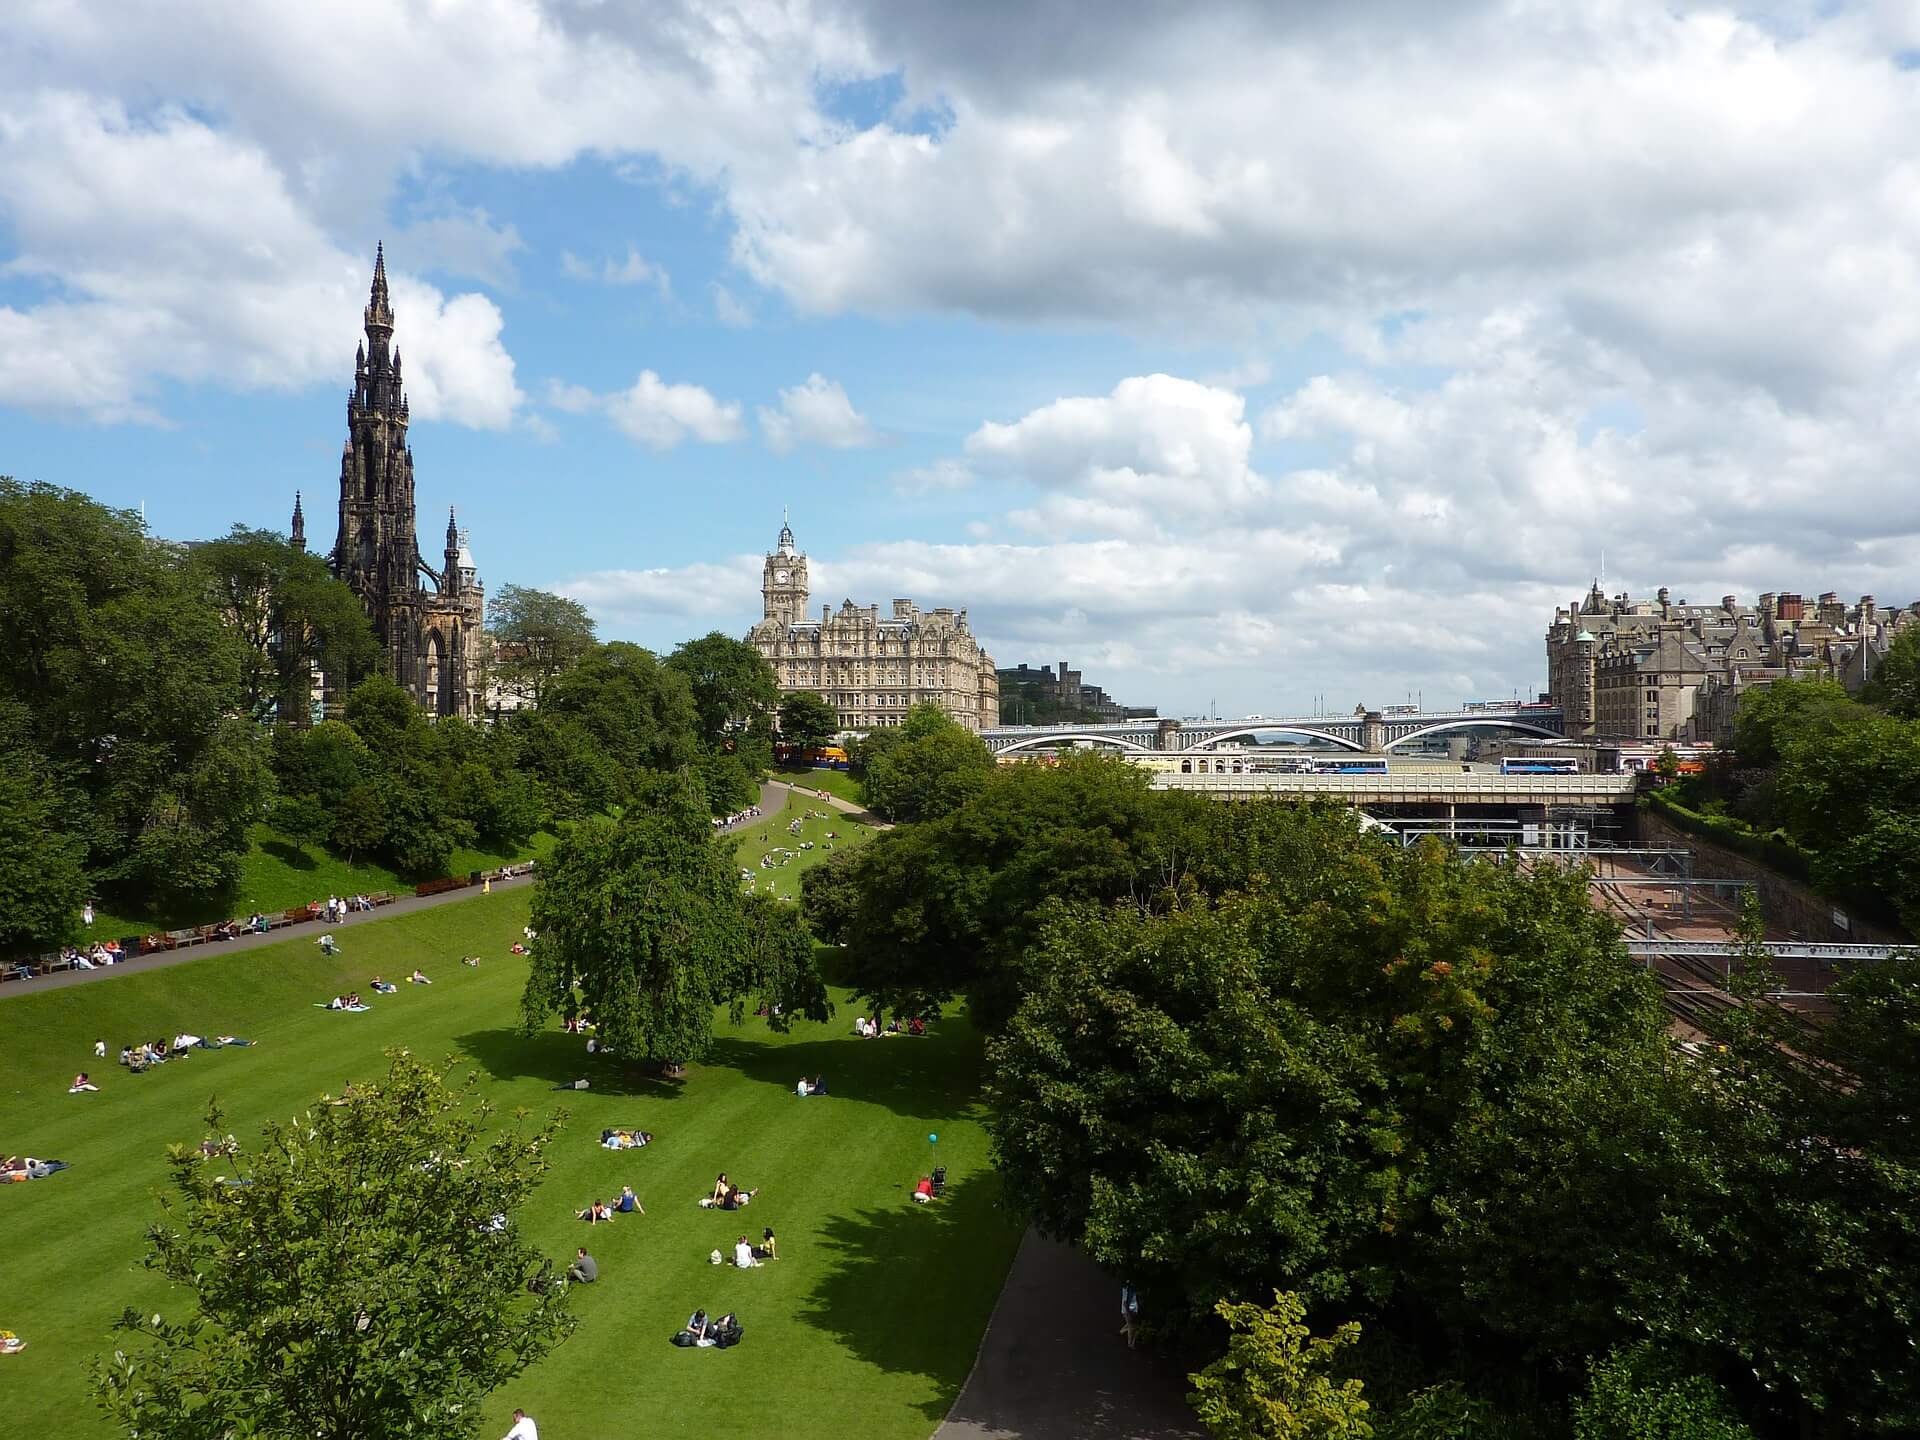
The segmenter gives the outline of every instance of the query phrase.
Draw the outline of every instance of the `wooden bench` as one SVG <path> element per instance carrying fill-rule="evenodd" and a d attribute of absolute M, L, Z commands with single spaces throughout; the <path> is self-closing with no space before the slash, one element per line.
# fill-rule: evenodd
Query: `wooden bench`
<path fill-rule="evenodd" d="M 283 925 L 294 925 L 312 922 L 316 918 L 305 906 L 291 908 L 286 911 L 279 921 Z"/>
<path fill-rule="evenodd" d="M 369 906 L 378 907 L 394 903 L 396 897 L 389 892 L 381 891 L 372 894 L 367 897 Z"/>
<path fill-rule="evenodd" d="M 422 897 L 440 894 L 468 886 L 470 882 L 466 877 L 447 877 L 442 879 L 423 882 L 416 886 L 415 894 Z"/>
<path fill-rule="evenodd" d="M 197 944 L 204 943 L 204 936 L 197 930 L 189 928 L 166 932 L 173 943 L 170 948 L 186 948 Z"/>

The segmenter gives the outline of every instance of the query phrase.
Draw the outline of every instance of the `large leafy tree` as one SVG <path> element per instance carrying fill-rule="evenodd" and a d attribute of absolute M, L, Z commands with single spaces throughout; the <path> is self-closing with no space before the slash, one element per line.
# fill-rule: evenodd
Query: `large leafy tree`
<path fill-rule="evenodd" d="M 1360 1327 L 1350 1322 L 1326 1339 L 1313 1337 L 1305 1322 L 1306 1308 L 1298 1296 L 1279 1292 L 1270 1308 L 1221 1300 L 1216 1308 L 1231 1333 L 1226 1353 L 1192 1377 L 1194 1409 L 1212 1434 L 1228 1440 L 1367 1440 L 1376 1433 L 1366 1417 L 1370 1409 L 1359 1380 L 1339 1377 L 1340 1352 L 1357 1341 Z"/>
<path fill-rule="evenodd" d="M 690 762 L 695 757 L 697 721 L 691 687 L 684 675 L 665 666 L 652 652 L 627 642 L 611 642 L 591 650 L 546 690 L 542 708 L 558 720 L 571 724 L 614 765 L 630 770 L 671 770 Z"/>
<path fill-rule="evenodd" d="M 595 623 L 582 603 L 547 591 L 507 584 L 499 587 L 488 600 L 488 624 L 497 648 L 490 675 L 502 691 L 528 704 L 539 705 L 551 683 L 592 652 L 596 644 Z"/>
<path fill-rule="evenodd" d="M 869 807 L 887 821 L 904 823 L 953 814 L 981 790 L 996 765 L 992 754 L 983 741 L 934 706 L 917 706 L 900 729 L 904 741 L 867 760 L 862 791 Z"/>
<path fill-rule="evenodd" d="M 1895 637 L 1872 679 L 1864 691 L 1862 698 L 1883 707 L 1896 716 L 1910 720 L 1920 720 L 1920 625 L 1910 621 Z"/>
<path fill-rule="evenodd" d="M 0 957 L 49 947 L 72 940 L 79 930 L 81 907 L 86 898 L 85 847 L 79 837 L 63 828 L 60 791 L 44 758 L 22 746 L 8 746 L 0 733 L 0 853 L 9 858 L 0 868 Z"/>
<path fill-rule="evenodd" d="M 1791 737 L 1814 730 L 1827 735 L 1861 719 L 1866 714 L 1841 685 L 1828 679 L 1783 679 L 1743 694 L 1734 721 L 1735 747 L 1742 765 L 1767 768 L 1779 763 L 1783 748 Z"/>
<path fill-rule="evenodd" d="M 276 715 L 299 725 L 306 722 L 312 670 L 316 667 L 341 691 L 365 676 L 380 656 L 380 647 L 360 602 L 346 585 L 333 577 L 322 557 L 293 548 L 279 533 L 235 526 L 226 537 L 194 547 L 189 560 L 244 646 L 240 677 L 242 700 L 248 714 L 259 720 Z"/>
<path fill-rule="evenodd" d="M 690 685 L 701 737 L 711 747 L 763 724 L 773 714 L 780 697 L 772 666 L 752 645 L 717 631 L 679 645 L 664 664 L 686 677 Z"/>
<path fill-rule="evenodd" d="M 750 994 L 780 1007 L 782 1014 L 824 1013 L 824 996 L 796 917 L 777 924 L 760 909 L 747 909 L 729 852 L 713 835 L 705 798 L 687 778 L 660 778 L 616 820 L 595 816 L 573 827 L 544 866 L 533 903 L 533 926 L 538 933 L 521 1009 L 529 1030 L 551 1014 L 592 1010 L 602 1043 L 621 1056 L 671 1062 L 697 1061 L 711 1048 L 715 1007 L 729 1004 L 737 1018 Z"/>
<path fill-rule="evenodd" d="M 1858 719 L 1837 729 L 1814 725 L 1796 729 L 1782 747 L 1776 793 L 1778 809 L 1795 839 L 1814 854 L 1815 881 L 1835 893 L 1883 900 L 1911 926 L 1920 926 L 1920 721 L 1903 720 L 1859 707 Z"/>
<path fill-rule="evenodd" d="M 539 1257 L 511 1220 L 544 1174 L 561 1118 L 496 1126 L 476 1094 L 474 1071 L 459 1079 L 396 1051 L 383 1078 L 326 1098 L 291 1123 L 269 1125 L 256 1146 L 223 1135 L 219 1111 L 210 1112 L 206 1145 L 170 1149 L 171 1188 L 161 1220 L 149 1227 L 147 1265 L 170 1281 L 179 1299 L 150 1313 L 125 1312 L 119 1349 L 95 1364 L 94 1383 L 101 1405 L 128 1434 L 164 1440 L 197 1440 L 232 1435 L 328 1440 L 407 1435 L 429 1440 L 466 1440 L 477 1433 L 482 1399 L 566 1337 L 572 1325 L 564 1283 L 536 1296 L 527 1289 Z"/>
<path fill-rule="evenodd" d="M 951 814 L 888 832 L 862 850 L 846 872 L 858 893 L 858 906 L 841 924 L 856 987 L 884 1011 L 932 1011 L 957 994 L 968 992 L 976 1014 L 990 1025 L 1005 1017 L 1017 997 L 1021 967 L 1039 928 L 1039 913 L 1048 900 L 1141 900 L 1147 903 L 1168 884 L 1167 840 L 1194 797 L 1156 795 L 1141 770 L 1102 756 L 1069 756 L 1057 767 L 1023 766 L 987 772 L 978 793 Z"/>
<path fill-rule="evenodd" d="M 779 729 L 781 738 L 789 744 L 809 749 L 824 745 L 839 731 L 840 721 L 837 710 L 821 696 L 814 692 L 796 691 L 787 693 L 778 706 Z"/>
<path fill-rule="evenodd" d="M 109 509 L 73 492 L 0 478 L 0 699 L 16 702 L 20 740 L 60 776 L 62 823 L 87 846 L 87 867 L 95 881 L 147 897 L 154 885 L 202 895 L 231 882 L 267 789 L 264 752 L 238 731 L 244 646 L 207 597 L 204 580 L 177 551 L 151 542 L 137 514 Z"/>

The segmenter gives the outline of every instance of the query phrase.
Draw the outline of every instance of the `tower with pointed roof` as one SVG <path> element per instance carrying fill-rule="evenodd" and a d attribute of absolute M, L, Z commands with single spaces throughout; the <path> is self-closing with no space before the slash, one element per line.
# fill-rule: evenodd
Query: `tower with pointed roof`
<path fill-rule="evenodd" d="M 388 674 L 433 715 L 470 715 L 480 712 L 480 648 L 484 641 L 484 593 L 450 508 L 443 569 L 428 568 L 418 548 L 412 451 L 408 439 L 409 411 L 382 247 L 379 246 L 363 322 L 365 337 L 356 354 L 354 384 L 348 395 L 347 430 L 341 458 L 337 536 L 329 558 L 331 569 L 361 600 L 385 650 Z M 304 546 L 304 526 L 296 496 L 295 543 Z"/>

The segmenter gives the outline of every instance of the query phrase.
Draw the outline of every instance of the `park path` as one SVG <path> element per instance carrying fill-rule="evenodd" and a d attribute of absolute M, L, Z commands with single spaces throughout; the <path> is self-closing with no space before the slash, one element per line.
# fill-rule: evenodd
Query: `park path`
<path fill-rule="evenodd" d="M 932 1440 L 1198 1440 L 1203 1434 L 1185 1400 L 1186 1380 L 1143 1349 L 1128 1349 L 1119 1331 L 1119 1286 L 1079 1251 L 1028 1231 L 1022 1240 L 968 1380 Z"/>
<path fill-rule="evenodd" d="M 761 808 L 770 815 L 774 809 L 784 805 L 784 799 L 773 800 L 773 791 L 798 792 L 810 800 L 817 799 L 861 822 L 879 830 L 892 829 L 891 825 L 859 805 L 825 791 L 781 781 L 769 780 L 763 783 Z"/>
<path fill-rule="evenodd" d="M 356 926 L 476 897 L 484 893 L 479 886 L 469 886 L 426 897 L 406 896 L 373 910 L 349 913 L 341 922 L 329 925 L 316 921 L 259 934 L 244 934 L 228 941 L 210 941 L 196 946 L 131 957 L 120 964 L 88 970 L 74 969 L 0 985 L 0 1002 L 13 996 L 108 980 L 117 976 L 159 969 L 218 954 L 229 954 L 281 943 L 290 939 L 315 944 L 322 933 L 338 935 Z M 493 880 L 494 891 L 532 884 L 532 874 Z"/>

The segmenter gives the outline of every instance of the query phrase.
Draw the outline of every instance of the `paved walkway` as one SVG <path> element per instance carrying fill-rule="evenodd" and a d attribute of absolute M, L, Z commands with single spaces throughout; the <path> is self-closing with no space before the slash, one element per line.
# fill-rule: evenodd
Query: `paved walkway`
<path fill-rule="evenodd" d="M 812 800 L 818 799 L 833 808 L 877 829 L 885 830 L 893 827 L 858 804 L 846 800 L 829 792 L 787 782 L 769 780 L 762 785 L 762 808 L 770 815 L 785 803 L 783 798 L 773 798 L 773 791 L 790 791 L 798 793 Z"/>
<path fill-rule="evenodd" d="M 482 892 L 478 886 L 461 888 L 426 897 L 406 896 L 370 911 L 353 912 L 337 924 L 329 925 L 316 921 L 259 934 L 244 934 L 228 941 L 212 941 L 190 947 L 132 957 L 120 964 L 88 970 L 74 969 L 0 985 L 0 1001 L 14 996 L 102 981 L 125 974 L 140 973 L 218 954 L 229 954 L 296 939 L 315 945 L 322 932 L 338 935 L 357 926 L 479 896 Z M 494 891 L 530 885 L 534 877 L 530 874 L 493 882 Z"/>
<path fill-rule="evenodd" d="M 1186 1380 L 1144 1350 L 1128 1350 L 1120 1333 L 1117 1285 L 1078 1251 L 1029 1231 L 1023 1238 L 969 1378 L 933 1440 L 1197 1440 L 1203 1433 L 1185 1400 Z"/>

